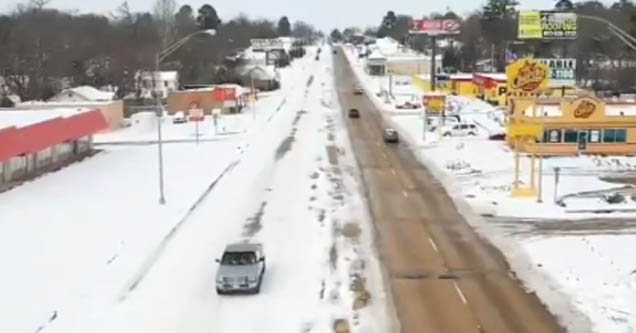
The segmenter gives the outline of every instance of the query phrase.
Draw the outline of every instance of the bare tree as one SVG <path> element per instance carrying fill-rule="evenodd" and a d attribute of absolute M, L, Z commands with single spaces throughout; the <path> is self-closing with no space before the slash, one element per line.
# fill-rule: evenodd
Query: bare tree
<path fill-rule="evenodd" d="M 52 1 L 50 0 L 30 0 L 29 5 L 30 7 L 35 9 L 39 11 L 41 10 Z"/>
<path fill-rule="evenodd" d="M 174 39 L 176 31 L 175 26 L 175 14 L 177 11 L 177 5 L 176 0 L 155 0 L 154 9 L 153 7 L 154 18 L 156 22 L 161 43 L 161 49 L 165 48 Z"/>

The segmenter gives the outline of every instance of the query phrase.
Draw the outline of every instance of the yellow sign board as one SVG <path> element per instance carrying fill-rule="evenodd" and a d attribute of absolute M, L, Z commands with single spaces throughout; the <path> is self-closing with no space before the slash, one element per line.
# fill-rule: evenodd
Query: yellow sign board
<path fill-rule="evenodd" d="M 518 23 L 519 21 L 518 34 L 518 39 L 539 39 L 543 38 L 543 33 L 541 25 L 541 16 L 540 12 L 536 11 L 524 12 L 523 11 L 519 13 Z"/>
<path fill-rule="evenodd" d="M 507 135 L 512 138 L 517 137 L 530 137 L 541 138 L 543 131 L 542 127 L 538 124 L 526 123 L 510 123 L 507 127 Z"/>
<path fill-rule="evenodd" d="M 423 95 L 423 103 L 427 108 L 428 111 L 435 112 L 441 112 L 445 109 L 446 105 L 446 97 L 445 95 L 437 94 L 427 94 Z"/>
<path fill-rule="evenodd" d="M 550 69 L 547 65 L 540 63 L 536 60 L 531 58 L 524 58 L 512 63 L 506 67 L 507 85 L 507 89 L 508 93 L 519 93 L 534 94 L 546 89 L 549 85 L 550 73 Z"/>

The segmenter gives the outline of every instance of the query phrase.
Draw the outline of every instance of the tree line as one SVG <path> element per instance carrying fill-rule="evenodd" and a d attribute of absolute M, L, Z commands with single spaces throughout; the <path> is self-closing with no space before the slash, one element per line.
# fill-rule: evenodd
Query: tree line
<path fill-rule="evenodd" d="M 578 31 L 576 40 L 517 40 L 517 34 L 519 3 L 514 0 L 488 0 L 481 8 L 464 17 L 459 16 L 451 10 L 444 13 L 433 13 L 420 18 L 443 19 L 459 19 L 462 27 L 459 35 L 450 38 L 442 49 L 444 67 L 464 72 L 472 72 L 477 70 L 477 63 L 481 60 L 494 59 L 494 68 L 500 72 L 505 68 L 507 57 L 514 54 L 519 57 L 529 55 L 546 58 L 564 57 L 577 59 L 577 76 L 579 84 L 599 90 L 636 91 L 636 51 L 626 45 L 602 23 L 579 18 L 577 23 Z M 619 0 L 610 5 L 606 5 L 598 1 L 587 1 L 555 0 L 553 8 L 541 8 L 545 10 L 551 10 L 595 16 L 608 20 L 631 35 L 636 37 L 636 4 L 631 0 Z M 424 36 L 409 35 L 409 21 L 415 17 L 388 11 L 378 26 L 362 29 L 355 27 L 349 27 L 343 30 L 332 30 L 330 37 L 335 40 L 349 40 L 353 36 L 361 34 L 380 38 L 389 36 L 420 51 L 430 50 L 430 39 Z"/>
<path fill-rule="evenodd" d="M 196 10 L 188 4 L 177 7 L 176 0 L 155 0 L 152 12 L 132 12 L 127 2 L 123 2 L 110 15 L 78 14 L 46 7 L 50 0 L 31 0 L 26 3 L 19 5 L 10 13 L 0 15 L 0 83 L 9 89 L 0 89 L 0 93 L 6 94 L 10 91 L 18 95 L 24 100 L 46 100 L 68 86 L 89 85 L 96 87 L 109 87 L 121 97 L 136 93 L 135 74 L 140 70 L 153 70 L 155 55 L 160 51 L 174 42 L 200 29 L 216 29 L 216 35 L 210 36 L 203 34 L 198 35 L 162 62 L 162 70 L 179 70 L 181 83 L 215 83 L 223 81 L 229 69 L 226 59 L 242 49 L 249 47 L 251 38 L 272 38 L 282 36 L 313 38 L 320 34 L 312 25 L 301 21 L 291 22 L 285 15 L 277 22 L 264 19 L 252 19 L 242 14 L 224 22 L 212 5 L 205 4 Z"/>

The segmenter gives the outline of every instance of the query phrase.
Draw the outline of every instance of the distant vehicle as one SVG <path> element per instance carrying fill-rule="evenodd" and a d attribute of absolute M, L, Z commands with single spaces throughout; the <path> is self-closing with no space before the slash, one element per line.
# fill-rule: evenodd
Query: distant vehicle
<path fill-rule="evenodd" d="M 419 109 L 420 107 L 420 105 L 413 103 L 409 101 L 405 101 L 404 103 L 397 105 L 396 106 L 397 109 Z"/>
<path fill-rule="evenodd" d="M 476 136 L 478 132 L 477 127 L 473 124 L 469 124 L 463 123 L 461 124 L 457 124 L 445 127 L 443 130 L 443 136 L 455 136 L 459 137 L 464 136 Z"/>
<path fill-rule="evenodd" d="M 396 130 L 392 128 L 385 128 L 383 134 L 383 138 L 385 142 L 390 143 L 395 143 L 399 142 L 399 136 L 397 130 Z"/>
<path fill-rule="evenodd" d="M 360 116 L 360 114 L 358 110 L 356 109 L 349 109 L 348 114 L 349 118 L 359 118 Z"/>
<path fill-rule="evenodd" d="M 255 243 L 243 243 L 239 244 L 231 244 L 226 247 L 221 260 L 215 260 L 220 263 L 216 278 L 216 288 L 217 294 L 224 294 L 238 292 L 243 292 L 255 294 L 259 293 L 266 267 L 265 258 L 262 245 Z"/>
<path fill-rule="evenodd" d="M 176 112 L 173 117 L 173 123 L 175 124 L 179 124 L 186 123 L 187 121 L 187 119 L 184 113 L 185 112 L 178 111 L 180 112 Z"/>
<path fill-rule="evenodd" d="M 489 140 L 498 141 L 502 141 L 506 139 L 506 134 L 504 133 L 497 133 L 489 136 Z"/>
<path fill-rule="evenodd" d="M 359 84 L 355 84 L 353 93 L 356 95 L 362 95 L 364 92 L 360 85 Z"/>

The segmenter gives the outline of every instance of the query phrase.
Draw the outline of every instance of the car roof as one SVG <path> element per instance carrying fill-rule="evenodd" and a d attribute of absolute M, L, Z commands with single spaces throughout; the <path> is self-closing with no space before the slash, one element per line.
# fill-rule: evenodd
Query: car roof
<path fill-rule="evenodd" d="M 236 243 L 234 244 L 230 244 L 226 246 L 225 251 L 228 252 L 253 252 L 262 251 L 262 244 L 256 243 Z"/>

